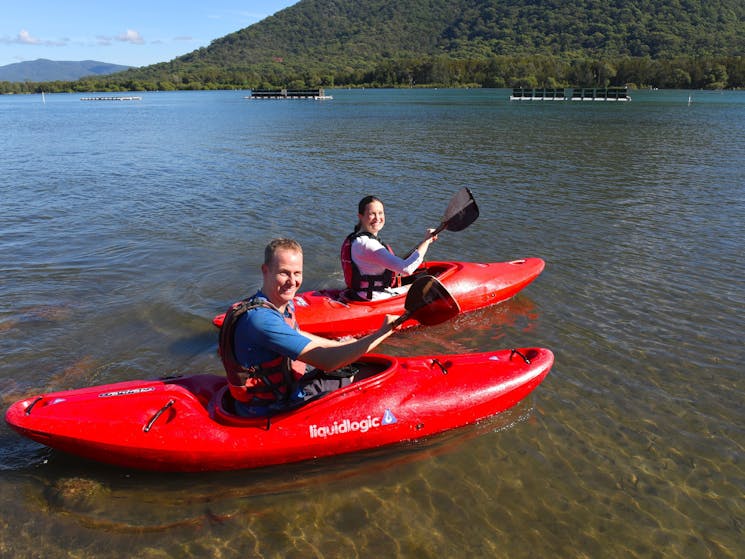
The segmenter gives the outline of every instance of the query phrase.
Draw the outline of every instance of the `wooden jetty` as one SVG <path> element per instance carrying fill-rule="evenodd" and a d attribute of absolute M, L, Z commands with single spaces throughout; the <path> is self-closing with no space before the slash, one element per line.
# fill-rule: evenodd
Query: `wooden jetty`
<path fill-rule="evenodd" d="M 521 101 L 525 100 L 530 101 L 562 101 L 566 100 L 565 88 L 514 88 L 509 100 L 516 100 Z"/>
<path fill-rule="evenodd" d="M 244 97 L 247 99 L 302 99 L 325 100 L 333 99 L 333 97 L 325 94 L 325 89 L 302 89 L 298 90 L 288 89 L 262 89 L 252 90 L 251 95 Z"/>
<path fill-rule="evenodd" d="M 99 96 L 97 97 L 83 97 L 79 100 L 86 101 L 138 101 L 143 98 L 139 96 Z"/>
<path fill-rule="evenodd" d="M 628 96 L 628 89 L 625 87 L 611 87 L 607 88 L 577 88 L 573 90 L 571 101 L 620 101 L 622 102 L 629 101 L 632 99 Z"/>
<path fill-rule="evenodd" d="M 628 87 L 586 88 L 519 88 L 514 88 L 510 97 L 510 101 L 603 101 L 623 102 L 632 100 L 628 97 Z"/>

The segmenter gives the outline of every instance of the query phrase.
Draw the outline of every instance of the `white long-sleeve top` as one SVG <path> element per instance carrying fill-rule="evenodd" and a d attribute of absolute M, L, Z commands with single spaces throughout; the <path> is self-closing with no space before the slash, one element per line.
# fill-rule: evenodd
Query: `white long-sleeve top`
<path fill-rule="evenodd" d="M 354 239 L 351 248 L 352 259 L 359 269 L 362 275 L 379 275 L 384 273 L 387 268 L 404 276 L 411 275 L 421 264 L 423 259 L 417 249 L 405 259 L 399 257 L 391 253 L 382 243 L 368 236 L 364 235 Z"/>
<path fill-rule="evenodd" d="M 417 249 L 411 255 L 404 259 L 392 254 L 382 243 L 368 236 L 364 235 L 355 238 L 351 246 L 351 257 L 362 275 L 381 275 L 388 269 L 404 276 L 410 275 L 422 264 L 423 258 Z M 373 299 L 385 298 L 396 294 L 399 290 L 387 290 L 381 292 L 377 291 L 373 293 Z M 359 294 L 365 296 L 364 291 Z"/>

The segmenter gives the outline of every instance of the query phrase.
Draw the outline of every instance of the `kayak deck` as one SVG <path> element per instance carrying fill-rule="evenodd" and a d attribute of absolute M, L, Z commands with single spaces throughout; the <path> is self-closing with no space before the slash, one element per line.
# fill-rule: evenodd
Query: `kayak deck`
<path fill-rule="evenodd" d="M 124 467 L 164 471 L 198 471 L 244 469 L 293 462 L 366 450 L 423 438 L 476 422 L 506 410 L 528 395 L 547 375 L 553 363 L 553 354 L 547 349 L 529 348 L 482 353 L 406 358 L 369 354 L 359 361 L 360 372 L 352 384 L 272 417 L 242 418 L 231 413 L 225 399 L 226 378 L 209 374 L 159 380 L 130 381 L 42 395 L 16 402 L 6 411 L 6 422 L 21 435 L 61 451 Z"/>

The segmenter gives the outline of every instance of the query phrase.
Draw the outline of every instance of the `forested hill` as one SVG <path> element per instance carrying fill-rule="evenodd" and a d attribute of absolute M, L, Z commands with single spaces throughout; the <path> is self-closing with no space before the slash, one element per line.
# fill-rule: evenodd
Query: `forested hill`
<path fill-rule="evenodd" d="M 662 87 L 745 87 L 745 2 L 739 0 L 548 0 L 303 0 L 253 25 L 216 40 L 208 46 L 168 62 L 124 72 L 106 80 L 84 80 L 74 86 L 95 89 L 167 89 L 235 87 L 400 86 L 428 85 L 447 86 L 497 86 L 622 85 L 626 83 Z"/>
<path fill-rule="evenodd" d="M 239 61 L 268 62 L 274 57 L 321 60 L 354 67 L 393 56 L 414 56 L 444 54 L 459 56 L 519 55 L 532 54 L 652 57 L 727 55 L 745 55 L 745 3 L 740 0 L 543 0 L 526 1 L 508 0 L 303 0 L 297 4 L 252 26 L 231 34 L 184 58 L 218 63 Z"/>

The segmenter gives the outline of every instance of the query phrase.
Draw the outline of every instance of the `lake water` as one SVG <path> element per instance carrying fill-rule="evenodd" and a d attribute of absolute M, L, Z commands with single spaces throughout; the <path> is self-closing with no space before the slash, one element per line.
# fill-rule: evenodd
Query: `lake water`
<path fill-rule="evenodd" d="M 385 238 L 403 253 L 438 223 L 453 193 L 467 185 L 481 208 L 480 219 L 463 232 L 445 232 L 431 249 L 430 258 L 496 262 L 537 255 L 548 263 L 545 272 L 514 300 L 439 326 L 398 333 L 380 351 L 398 355 L 544 346 L 556 353 L 554 370 L 527 400 L 491 421 L 418 445 L 360 456 L 252 471 L 197 475 L 150 474 L 108 467 L 49 451 L 0 425 L 0 557 L 498 557 L 634 557 L 745 557 L 745 109 L 744 92 L 659 91 L 632 92 L 631 103 L 508 102 L 508 90 L 333 90 L 333 101 L 248 101 L 244 92 L 144 92 L 139 102 L 87 102 L 76 95 L 0 96 L 0 401 L 4 406 L 31 393 L 170 374 L 221 371 L 211 317 L 258 286 L 263 246 L 272 236 L 294 236 L 305 246 L 305 289 L 341 284 L 338 247 L 356 220 L 356 202 L 366 194 L 378 194 L 386 204 Z"/>

